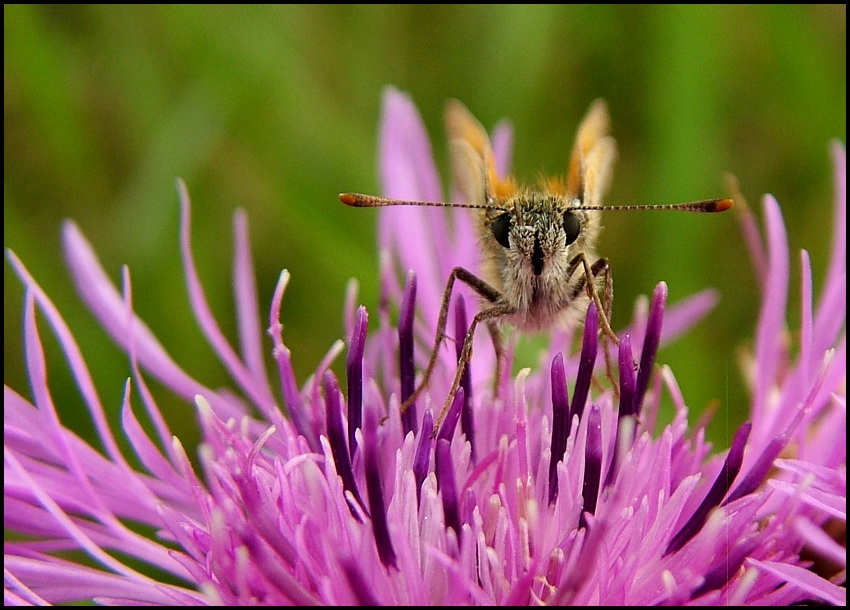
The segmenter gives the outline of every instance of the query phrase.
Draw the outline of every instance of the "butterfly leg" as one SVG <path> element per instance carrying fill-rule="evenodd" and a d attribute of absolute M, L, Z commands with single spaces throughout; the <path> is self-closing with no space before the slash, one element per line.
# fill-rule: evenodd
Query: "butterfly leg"
<path fill-rule="evenodd" d="M 586 256 L 582 253 L 573 258 L 568 268 L 568 277 L 581 266 L 584 272 L 581 279 L 573 288 L 571 298 L 578 298 L 583 289 L 597 306 L 598 318 L 602 334 L 601 338 L 606 367 L 606 376 L 611 382 L 616 394 L 619 386 L 615 376 L 610 350 L 609 340 L 617 347 L 620 343 L 619 339 L 612 329 L 610 322 L 613 304 L 613 280 L 609 263 L 606 258 L 599 258 L 591 265 Z M 601 299 L 596 284 L 596 279 L 601 276 L 603 276 L 602 295 Z"/>
<path fill-rule="evenodd" d="M 452 291 L 456 280 L 460 280 L 469 286 L 476 292 L 491 303 L 498 301 L 502 294 L 476 275 L 461 267 L 454 267 L 448 279 L 442 298 L 435 339 L 430 358 L 419 385 L 401 406 L 401 413 L 403 413 L 413 405 L 429 382 L 439 356 L 439 348 L 446 337 L 445 333 Z M 473 318 L 473 324 L 469 327 L 472 331 L 477 323 Z M 458 384 L 462 368 L 459 363 L 460 372 L 457 377 Z M 456 387 L 450 397 L 450 402 L 457 390 Z M 471 335 L 468 331 L 467 336 Z"/>
<path fill-rule="evenodd" d="M 475 331 L 478 324 L 483 321 L 491 321 L 515 312 L 514 308 L 505 304 L 497 304 L 491 307 L 479 311 L 474 317 L 465 336 L 463 346 L 458 361 L 458 367 L 447 398 L 435 422 L 432 437 L 436 436 L 442 422 L 449 410 L 460 385 L 463 373 L 472 355 L 472 347 Z"/>

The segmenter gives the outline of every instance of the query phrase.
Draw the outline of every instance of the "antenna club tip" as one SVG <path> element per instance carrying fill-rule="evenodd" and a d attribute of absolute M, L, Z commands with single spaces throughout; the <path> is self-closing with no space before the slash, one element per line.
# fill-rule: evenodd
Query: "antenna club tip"
<path fill-rule="evenodd" d="M 351 206 L 356 206 L 358 201 L 355 195 L 351 193 L 340 193 L 339 196 L 340 201 L 345 204 Z"/>
<path fill-rule="evenodd" d="M 716 201 L 713 211 L 716 212 L 722 212 L 727 210 L 732 207 L 734 203 L 732 199 L 727 198 L 725 199 L 720 199 Z"/>

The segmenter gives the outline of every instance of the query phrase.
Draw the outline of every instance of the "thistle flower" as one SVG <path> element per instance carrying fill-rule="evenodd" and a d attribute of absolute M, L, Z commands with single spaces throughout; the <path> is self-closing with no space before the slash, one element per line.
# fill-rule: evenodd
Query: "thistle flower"
<path fill-rule="evenodd" d="M 310 379 L 298 385 L 279 321 L 288 274 L 282 273 L 270 307 L 269 328 L 281 405 L 266 374 L 245 217 L 236 213 L 234 280 L 240 351 L 228 344 L 208 307 L 192 260 L 188 194 L 180 184 L 182 251 L 190 300 L 198 322 L 233 379 L 233 388 L 213 390 L 184 372 L 134 312 L 129 273 L 125 268 L 121 293 L 111 284 L 77 226 L 68 222 L 62 231 L 67 260 L 80 294 L 104 328 L 128 356 L 130 378 L 120 402 L 123 432 L 136 456 L 124 456 L 104 413 L 119 397 L 100 398 L 68 325 L 14 252 L 7 256 L 25 286 L 24 348 L 31 384 L 31 399 L 4 387 L 4 502 L 6 531 L 17 535 L 4 546 L 6 604 L 57 603 L 86 600 L 112 604 L 789 604 L 810 599 L 845 605 L 846 550 L 824 528 L 846 522 L 846 222 L 845 152 L 836 144 L 836 220 L 832 260 L 821 297 L 815 306 L 807 254 L 802 252 L 802 317 L 797 348 L 791 350 L 785 315 L 789 270 L 787 241 L 778 204 L 765 197 L 765 242 L 749 214 L 742 219 L 759 272 L 764 301 L 746 371 L 753 390 L 749 421 L 737 432 L 728 452 L 712 452 L 702 428 L 689 426 L 687 409 L 670 367 L 654 368 L 655 348 L 691 326 L 714 302 L 710 291 L 668 308 L 663 283 L 621 337 L 618 393 L 594 389 L 590 383 L 600 357 L 593 305 L 589 308 L 579 355 L 570 352 L 571 332 L 555 332 L 540 367 L 493 380 L 493 350 L 480 345 L 448 415 L 434 439 L 434 408 L 446 397 L 458 354 L 445 348 L 427 390 L 403 416 L 399 408 L 429 353 L 444 279 L 453 265 L 477 266 L 471 223 L 462 213 L 448 221 L 441 210 L 414 208 L 381 211 L 382 295 L 377 327 L 351 290 L 345 316 L 348 339 L 345 382 L 341 384 L 328 367 L 344 348 L 335 343 Z M 381 164 L 385 195 L 438 200 L 441 190 L 422 123 L 407 96 L 388 90 L 381 127 Z M 47 382 L 41 335 L 44 321 L 57 338 L 92 417 L 103 449 L 91 447 L 59 422 Z M 152 376 L 195 411 L 203 436 L 195 467 L 178 439 L 173 438 L 147 385 Z M 651 433 L 664 392 L 676 405 L 676 417 L 655 436 Z M 511 131 L 501 125 L 492 138 L 501 170 L 507 166 Z M 803 551 L 834 562 L 830 580 L 800 556 Z M 468 297 L 456 301 L 453 334 L 465 333 Z"/>

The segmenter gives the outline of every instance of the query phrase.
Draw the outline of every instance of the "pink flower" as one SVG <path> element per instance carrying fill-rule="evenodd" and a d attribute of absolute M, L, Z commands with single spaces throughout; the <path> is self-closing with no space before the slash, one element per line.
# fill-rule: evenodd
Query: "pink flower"
<path fill-rule="evenodd" d="M 457 350 L 445 348 L 427 390 L 403 417 L 398 409 L 427 358 L 445 279 L 453 265 L 477 268 L 476 242 L 467 212 L 422 208 L 380 210 L 383 300 L 373 324 L 353 293 L 345 313 L 349 338 L 344 389 L 328 367 L 344 348 L 339 341 L 306 383 L 297 384 L 279 320 L 288 274 L 283 271 L 271 305 L 268 325 L 278 380 L 268 381 L 244 215 L 235 215 L 234 289 L 241 342 L 238 351 L 228 343 L 207 306 L 189 247 L 189 198 L 182 184 L 182 249 L 190 300 L 198 322 L 233 379 L 232 388 L 212 389 L 185 373 L 134 312 L 128 270 L 120 292 L 110 283 L 77 226 L 67 222 L 63 232 L 67 261 L 80 293 L 104 328 L 129 356 L 129 378 L 122 401 L 122 428 L 141 469 L 123 455 L 104 415 L 105 408 L 67 324 L 12 251 L 8 259 L 26 287 L 24 352 L 31 381 L 31 399 L 4 387 L 4 499 L 6 531 L 21 534 L 5 543 L 5 603 L 214 604 L 791 604 L 809 599 L 845 605 L 846 548 L 824 533 L 826 524 L 846 521 L 846 201 L 844 148 L 836 144 L 836 229 L 832 262 L 820 299 L 814 304 L 807 254 L 802 252 L 802 313 L 798 344 L 792 348 L 785 313 L 789 272 L 787 241 L 777 202 L 765 197 L 765 243 L 750 216 L 743 220 L 761 275 L 764 303 L 747 372 L 754 389 L 750 421 L 739 430 L 728 452 L 712 452 L 699 427 L 689 426 L 687 409 L 669 366 L 652 376 L 655 348 L 683 331 L 712 306 L 710 291 L 668 309 L 663 283 L 621 338 L 619 399 L 589 384 L 599 356 L 593 306 L 588 313 L 581 354 L 570 354 L 571 332 L 555 332 L 541 366 L 493 381 L 493 350 L 483 337 L 448 417 L 433 440 L 434 415 L 449 391 Z M 424 129 L 412 103 L 401 92 L 387 90 L 381 127 L 381 167 L 386 196 L 440 200 L 442 193 Z M 58 339 L 100 436 L 102 451 L 91 447 L 62 425 L 52 404 L 40 334 L 44 321 Z M 195 410 L 203 436 L 196 471 L 178 439 L 173 438 L 147 386 L 151 376 Z M 678 415 L 656 435 L 651 434 L 662 393 L 672 396 Z M 492 137 L 501 171 L 507 169 L 511 135 L 504 125 Z M 834 583 L 799 556 L 803 550 L 834 562 Z M 466 332 L 468 295 L 456 301 L 450 334 Z"/>

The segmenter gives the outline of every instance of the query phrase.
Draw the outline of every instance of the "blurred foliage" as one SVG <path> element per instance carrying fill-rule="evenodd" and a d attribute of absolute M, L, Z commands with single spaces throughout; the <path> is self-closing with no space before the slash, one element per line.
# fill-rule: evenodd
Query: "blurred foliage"
<path fill-rule="evenodd" d="M 846 138 L 846 5 L 812 6 L 528 6 L 8 6 L 4 6 L 4 244 L 18 254 L 71 323 L 112 417 L 116 420 L 128 364 L 78 301 L 63 265 L 59 233 L 63 218 L 77 221 L 116 282 L 125 262 L 132 272 L 136 308 L 185 370 L 212 386 L 228 384 L 226 373 L 191 322 L 178 253 L 178 211 L 175 177 L 185 178 L 194 202 L 193 245 L 212 306 L 230 337 L 234 336 L 230 271 L 232 209 L 246 208 L 263 306 L 282 267 L 293 273 L 284 304 L 285 336 L 302 382 L 335 339 L 342 337 L 342 310 L 347 279 L 358 277 L 361 301 L 374 311 L 377 303 L 375 213 L 345 208 L 336 198 L 341 190 L 377 191 L 376 138 L 381 91 L 388 83 L 412 94 L 429 129 L 439 165 L 446 169 L 441 118 L 445 98 L 458 97 L 488 126 L 507 116 L 515 127 L 514 168 L 521 178 L 563 171 L 578 121 L 593 98 L 607 98 L 621 155 L 608 203 L 663 203 L 726 195 L 723 172 L 733 171 L 758 215 L 762 193 L 773 192 L 783 208 L 793 254 L 789 327 L 798 328 L 799 248 L 811 249 L 817 291 L 826 263 L 831 231 L 832 177 L 828 141 Z M 611 260 L 616 288 L 615 324 L 629 319 L 635 298 L 666 279 L 671 303 L 708 286 L 720 289 L 721 304 L 685 338 L 660 352 L 660 361 L 671 363 L 691 407 L 698 411 L 717 399 L 719 408 L 710 432 L 723 445 L 744 416 L 748 396 L 738 362 L 738 348 L 752 344 L 759 294 L 734 215 L 610 214 L 598 250 Z M 28 395 L 21 345 L 22 289 L 7 264 L 4 274 L 4 381 L 15 390 Z M 55 342 L 48 340 L 51 382 L 63 418 L 85 434 L 91 428 Z M 175 431 L 191 443 L 194 418 L 176 401 Z"/>

